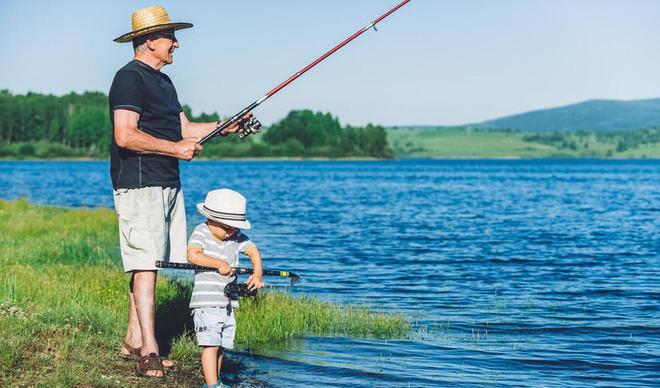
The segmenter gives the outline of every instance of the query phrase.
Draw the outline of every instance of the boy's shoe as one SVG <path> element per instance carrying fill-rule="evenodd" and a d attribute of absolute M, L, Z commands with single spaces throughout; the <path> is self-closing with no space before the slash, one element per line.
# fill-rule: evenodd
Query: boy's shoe
<path fill-rule="evenodd" d="M 215 384 L 210 386 L 206 384 L 204 384 L 203 383 L 202 388 L 225 388 L 225 386 L 219 380 L 219 382 Z"/>

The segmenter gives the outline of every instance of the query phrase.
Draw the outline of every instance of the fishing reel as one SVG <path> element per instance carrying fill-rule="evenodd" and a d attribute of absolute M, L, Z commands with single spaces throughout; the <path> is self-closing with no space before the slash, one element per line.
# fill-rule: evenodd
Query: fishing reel
<path fill-rule="evenodd" d="M 260 133 L 262 125 L 259 120 L 255 119 L 257 118 L 253 116 L 247 120 L 243 120 L 239 122 L 239 137 L 242 139 L 252 134 Z"/>
<path fill-rule="evenodd" d="M 236 281 L 232 281 L 225 286 L 224 290 L 224 294 L 231 300 L 238 300 L 239 297 L 248 297 L 257 295 L 257 290 L 250 290 L 247 284 L 243 283 L 237 283 Z"/>
<path fill-rule="evenodd" d="M 238 133 L 240 138 L 243 139 L 251 134 L 255 134 L 261 132 L 262 123 L 253 116 L 248 119 L 241 119 L 237 121 L 238 129 L 237 133 Z M 222 130 L 213 135 L 215 136 L 226 137 L 230 133 L 224 133 Z M 216 131 L 225 123 L 219 119 L 216 124 Z"/>

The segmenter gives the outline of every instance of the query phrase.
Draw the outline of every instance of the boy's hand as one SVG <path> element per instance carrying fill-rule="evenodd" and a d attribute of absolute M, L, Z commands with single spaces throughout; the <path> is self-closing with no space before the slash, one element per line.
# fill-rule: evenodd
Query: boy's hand
<path fill-rule="evenodd" d="M 253 274 L 249 276 L 249 277 L 245 283 L 248 285 L 249 290 L 253 291 L 254 290 L 262 288 L 264 285 L 264 283 L 261 275 Z"/>

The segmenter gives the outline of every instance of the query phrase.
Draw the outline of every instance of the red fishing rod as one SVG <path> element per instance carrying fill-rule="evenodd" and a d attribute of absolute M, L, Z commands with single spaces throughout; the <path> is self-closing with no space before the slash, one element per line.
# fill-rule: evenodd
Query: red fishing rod
<path fill-rule="evenodd" d="M 203 144 L 219 134 L 226 128 L 239 121 L 245 115 L 253 110 L 269 98 L 288 85 L 303 74 L 363 33 L 373 27 L 376 30 L 375 25 L 410 1 L 411 0 L 404 0 L 396 6 L 352 35 L 342 42 L 302 69 L 294 74 L 286 80 L 263 96 L 224 122 L 211 132 L 202 138 L 198 143 Z M 248 136 L 252 132 L 248 131 L 238 134 L 242 138 Z M 258 132 L 258 127 L 255 132 Z"/>

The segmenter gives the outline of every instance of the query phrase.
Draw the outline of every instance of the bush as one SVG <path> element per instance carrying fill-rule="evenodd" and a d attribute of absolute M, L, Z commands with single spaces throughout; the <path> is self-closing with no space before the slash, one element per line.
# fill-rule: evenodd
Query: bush
<path fill-rule="evenodd" d="M 303 155 L 305 150 L 304 146 L 301 142 L 294 138 L 288 138 L 282 146 L 283 153 L 286 155 Z"/>
<path fill-rule="evenodd" d="M 260 157 L 270 156 L 269 155 L 270 151 L 269 146 L 263 143 L 254 143 L 251 145 L 250 152 L 251 156 Z"/>
<path fill-rule="evenodd" d="M 30 143 L 23 143 L 19 145 L 18 150 L 18 154 L 21 156 L 34 156 L 36 152 L 34 145 Z"/>
<path fill-rule="evenodd" d="M 248 157 L 252 156 L 252 142 L 248 140 L 239 143 L 231 142 L 225 142 L 223 137 L 220 139 L 212 140 L 210 143 L 206 144 L 200 156 L 208 158 L 233 158 Z"/>
<path fill-rule="evenodd" d="M 80 152 L 77 150 L 67 146 L 61 144 L 42 141 L 35 144 L 35 156 L 41 158 L 47 158 L 70 157 L 79 156 Z"/>
<path fill-rule="evenodd" d="M 8 157 L 15 156 L 15 155 L 10 146 L 8 145 L 0 145 L 0 157 Z"/>

